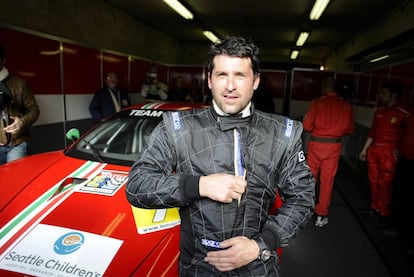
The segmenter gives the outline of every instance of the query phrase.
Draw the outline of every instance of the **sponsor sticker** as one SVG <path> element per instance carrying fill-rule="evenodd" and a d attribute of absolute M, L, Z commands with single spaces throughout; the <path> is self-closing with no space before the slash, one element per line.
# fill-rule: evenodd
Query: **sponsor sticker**
<path fill-rule="evenodd" d="M 138 110 L 132 109 L 134 110 L 131 110 L 129 115 L 132 116 L 136 116 L 140 117 L 144 116 L 153 117 L 158 117 L 162 116 L 163 112 L 164 111 L 154 110 L 148 110 L 142 109 Z"/>
<path fill-rule="evenodd" d="M 173 112 L 172 115 L 174 129 L 177 130 L 181 129 L 182 125 L 181 120 L 179 114 L 179 112 Z"/>
<path fill-rule="evenodd" d="M 27 274 L 31 276 L 104 276 L 104 273 L 118 251 L 123 242 L 120 240 L 87 232 L 49 225 L 43 224 L 39 224 L 18 242 L 0 255 L 0 269 Z"/>
<path fill-rule="evenodd" d="M 216 248 L 220 249 L 222 248 L 218 245 L 221 243 L 213 240 L 203 239 L 201 239 L 201 244 L 208 247 Z"/>
<path fill-rule="evenodd" d="M 84 237 L 82 233 L 78 232 L 70 232 L 63 235 L 57 239 L 54 245 L 54 250 L 57 254 L 64 255 L 72 253 L 76 251 L 83 245 L 84 241 Z"/>
<path fill-rule="evenodd" d="M 285 135 L 284 133 L 285 137 L 290 137 L 292 132 L 293 125 L 293 121 L 291 119 L 287 118 L 286 120 L 286 124 Z"/>
<path fill-rule="evenodd" d="M 305 155 L 303 151 L 300 151 L 298 154 L 298 160 L 299 162 L 303 162 L 306 158 L 305 159 Z"/>
<path fill-rule="evenodd" d="M 128 178 L 128 174 L 127 172 L 108 170 L 102 170 L 94 177 L 88 181 L 82 186 L 79 189 L 79 191 L 107 195 L 114 195 L 117 190 L 125 184 Z"/>
<path fill-rule="evenodd" d="M 172 228 L 180 224 L 181 222 L 179 214 L 178 208 L 158 209 L 144 209 L 131 206 L 138 233 L 140 234 L 144 234 Z"/>

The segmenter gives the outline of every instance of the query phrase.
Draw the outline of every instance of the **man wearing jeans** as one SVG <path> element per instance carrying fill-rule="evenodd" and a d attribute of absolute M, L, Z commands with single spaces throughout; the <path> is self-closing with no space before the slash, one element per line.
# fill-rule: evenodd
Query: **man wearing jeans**
<path fill-rule="evenodd" d="M 5 65 L 5 53 L 4 49 L 0 44 L 0 114 L 1 118 L 0 125 L 0 165 L 23 157 L 27 155 L 27 143 L 30 137 L 30 126 L 38 119 L 40 112 L 37 103 L 26 81 L 16 76 L 11 75 Z"/>

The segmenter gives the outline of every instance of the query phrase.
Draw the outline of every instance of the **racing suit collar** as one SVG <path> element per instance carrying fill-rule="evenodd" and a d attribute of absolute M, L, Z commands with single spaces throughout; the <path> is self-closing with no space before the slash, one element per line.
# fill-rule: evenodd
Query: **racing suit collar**
<path fill-rule="evenodd" d="M 252 103 L 250 101 L 245 108 L 238 114 L 236 116 L 241 117 L 239 116 L 243 117 L 250 116 L 251 114 L 251 107 Z M 215 102 L 214 99 L 212 102 L 214 110 L 216 111 L 218 115 L 223 116 L 234 116 L 226 113 L 223 111 L 221 109 Z"/>
<path fill-rule="evenodd" d="M 214 102 L 213 103 L 210 107 L 211 112 L 213 116 L 218 123 L 222 131 L 225 131 L 241 127 L 246 127 L 251 122 L 253 111 L 253 105 L 249 104 L 242 112 L 236 115 L 228 115 L 226 114 L 217 107 Z M 218 110 L 215 109 L 217 108 Z"/>

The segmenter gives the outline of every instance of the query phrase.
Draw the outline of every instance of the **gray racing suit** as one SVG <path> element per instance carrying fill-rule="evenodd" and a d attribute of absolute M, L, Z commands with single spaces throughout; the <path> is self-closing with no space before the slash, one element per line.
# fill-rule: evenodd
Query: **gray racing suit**
<path fill-rule="evenodd" d="M 154 130 L 149 140 L 147 149 L 143 151 L 130 170 L 126 193 L 128 201 L 135 206 L 143 208 L 157 208 L 180 207 L 181 227 L 180 260 L 180 276 L 212 276 L 212 271 L 218 276 L 278 276 L 278 258 L 275 250 L 271 259 L 265 262 L 257 260 L 229 275 L 229 272 L 221 273 L 203 260 L 207 252 L 215 249 L 213 244 L 235 236 L 245 236 L 249 238 L 261 237 L 270 249 L 286 246 L 290 241 L 312 216 L 314 204 L 314 180 L 306 162 L 301 140 L 302 124 L 283 116 L 255 111 L 249 116 L 244 118 L 233 116 L 227 117 L 218 115 L 212 107 L 208 109 L 164 113 L 163 120 Z M 235 149 L 234 132 L 235 127 L 239 133 L 243 164 L 247 172 L 246 178 L 248 185 L 239 205 L 236 200 L 231 203 L 222 203 L 200 197 L 198 182 L 200 177 L 216 173 L 235 174 L 234 153 Z M 268 210 L 274 202 L 278 192 L 284 202 L 275 215 L 269 215 Z"/>

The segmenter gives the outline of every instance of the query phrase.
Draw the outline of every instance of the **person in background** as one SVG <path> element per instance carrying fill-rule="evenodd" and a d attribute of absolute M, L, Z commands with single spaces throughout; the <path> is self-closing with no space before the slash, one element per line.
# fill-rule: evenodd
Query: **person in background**
<path fill-rule="evenodd" d="M 359 155 L 359 159 L 363 161 L 367 160 L 368 166 L 368 176 L 370 184 L 370 209 L 368 213 L 371 216 L 379 217 L 384 228 L 388 228 L 390 224 L 390 218 L 391 210 L 390 205 L 392 194 L 392 185 L 395 173 L 398 155 L 398 143 L 402 134 L 402 128 L 408 114 L 406 110 L 402 108 L 398 100 L 402 90 L 402 85 L 398 82 L 390 81 L 382 84 L 379 94 L 380 107 L 375 110 L 371 128 L 370 129 L 365 143 Z"/>
<path fill-rule="evenodd" d="M 30 128 L 37 120 L 40 114 L 39 108 L 31 89 L 25 80 L 11 74 L 5 66 L 6 54 L 2 45 L 0 45 L 0 110 L 1 114 L 0 129 L 0 165 L 27 156 L 27 146 L 30 139 Z"/>
<path fill-rule="evenodd" d="M 197 78 L 193 78 L 191 82 L 190 97 L 190 101 L 193 103 L 203 103 L 204 100 L 203 95 L 201 91 L 200 84 L 199 80 Z"/>
<path fill-rule="evenodd" d="M 147 149 L 142 152 L 130 170 L 126 193 L 127 200 L 134 206 L 145 208 L 179 207 L 181 222 L 181 233 L 179 267 L 181 276 L 279 276 L 279 259 L 276 249 L 287 245 L 312 216 L 314 204 L 314 181 L 303 153 L 301 135 L 303 130 L 301 123 L 279 115 L 266 113 L 254 109 L 251 99 L 260 81 L 258 54 L 259 48 L 252 42 L 240 37 L 229 37 L 212 46 L 209 53 L 208 68 L 208 85 L 212 92 L 213 100 L 210 108 L 176 112 L 164 113 L 163 120 L 151 135 Z M 283 203 L 275 215 L 269 215 L 268 210 L 273 204 L 278 193 L 283 197 Z"/>
<path fill-rule="evenodd" d="M 412 203 L 412 197 L 414 194 L 414 184 L 412 176 L 412 172 L 414 168 L 414 109 L 411 109 L 411 111 L 405 122 L 401 139 L 399 143 L 399 156 L 393 184 L 393 191 L 391 205 L 391 214 L 393 226 L 400 235 L 408 250 L 408 254 L 412 257 L 414 257 L 414 228 L 412 223 L 414 220 L 414 206 Z M 391 229 L 385 229 L 384 231 L 386 235 L 394 235 L 393 230 Z"/>
<path fill-rule="evenodd" d="M 211 105 L 213 98 L 212 92 L 210 90 L 207 94 L 206 99 L 204 101 L 205 104 Z"/>
<path fill-rule="evenodd" d="M 89 105 L 89 110 L 91 114 L 94 121 L 99 122 L 107 117 L 112 115 L 121 110 L 121 109 L 130 105 L 127 93 L 123 90 L 118 87 L 118 77 L 116 73 L 112 72 L 106 75 L 105 81 L 105 85 L 101 89 L 96 92 L 91 101 Z"/>
<path fill-rule="evenodd" d="M 342 150 L 342 143 L 341 138 L 352 133 L 354 129 L 354 118 L 351 104 L 338 96 L 335 79 L 331 78 L 322 81 L 322 96 L 312 101 L 308 111 L 303 120 L 304 130 L 312 134 L 307 146 L 307 161 L 316 181 L 318 182 L 319 186 L 317 190 L 317 202 L 315 208 L 315 213 L 316 217 L 315 226 L 322 227 L 328 223 L 328 214 L 334 182 L 335 176 L 337 172 L 339 160 Z"/>
<path fill-rule="evenodd" d="M 256 109 L 266 112 L 270 113 L 274 113 L 275 111 L 275 107 L 272 93 L 268 90 L 267 85 L 267 80 L 265 76 L 261 74 L 261 78 L 259 86 L 256 90 L 253 96 L 252 101 L 254 104 Z"/>
<path fill-rule="evenodd" d="M 191 96 L 188 89 L 184 87 L 184 81 L 182 77 L 179 76 L 175 78 L 172 88 L 169 91 L 167 100 L 171 101 L 180 102 L 185 102 L 190 101 Z"/>
<path fill-rule="evenodd" d="M 147 74 L 147 78 L 145 83 L 143 85 L 141 91 L 141 95 L 145 98 L 143 99 L 154 100 L 167 100 L 168 96 L 168 90 L 169 90 L 168 86 L 164 83 L 158 80 L 158 76 L 156 68 L 152 66 Z"/>

